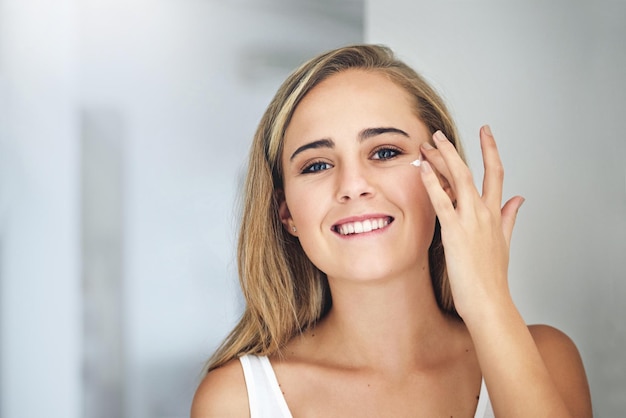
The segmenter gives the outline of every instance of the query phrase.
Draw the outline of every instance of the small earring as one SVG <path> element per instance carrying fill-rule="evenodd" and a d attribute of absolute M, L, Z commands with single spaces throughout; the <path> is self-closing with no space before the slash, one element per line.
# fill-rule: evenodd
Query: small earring
<path fill-rule="evenodd" d="M 297 230 L 295 226 L 292 226 L 292 231 L 295 233 Z"/>

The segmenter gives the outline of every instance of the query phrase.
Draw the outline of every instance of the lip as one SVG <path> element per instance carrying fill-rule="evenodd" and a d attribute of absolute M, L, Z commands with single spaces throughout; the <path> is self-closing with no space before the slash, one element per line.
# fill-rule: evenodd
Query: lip
<path fill-rule="evenodd" d="M 343 218 L 332 225 L 331 231 L 342 238 L 347 238 L 367 236 L 373 234 L 379 233 L 388 228 L 394 220 L 394 218 L 387 214 L 368 214 Z"/>

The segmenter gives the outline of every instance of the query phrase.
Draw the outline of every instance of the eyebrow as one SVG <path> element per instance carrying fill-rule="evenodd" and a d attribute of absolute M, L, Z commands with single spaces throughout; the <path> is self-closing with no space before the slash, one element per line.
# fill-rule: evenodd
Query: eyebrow
<path fill-rule="evenodd" d="M 321 139 L 303 145 L 296 149 L 292 155 L 291 154 L 290 160 L 292 160 L 300 153 L 304 151 L 309 149 L 324 148 L 334 148 L 335 144 L 331 139 Z"/>
<path fill-rule="evenodd" d="M 359 142 L 362 142 L 370 138 L 388 133 L 392 133 L 401 135 L 407 138 L 411 137 L 404 131 L 400 129 L 391 127 L 377 127 L 375 128 L 366 128 L 359 133 Z M 334 148 L 335 144 L 332 139 L 325 138 L 305 144 L 296 149 L 290 158 L 290 161 L 294 159 L 298 154 L 308 149 L 327 148 Z"/>
<path fill-rule="evenodd" d="M 359 139 L 361 142 L 369 138 L 380 135 L 388 133 L 392 133 L 399 134 L 409 139 L 409 134 L 400 129 L 391 127 L 378 127 L 376 128 L 369 128 L 365 129 L 359 133 Z"/>

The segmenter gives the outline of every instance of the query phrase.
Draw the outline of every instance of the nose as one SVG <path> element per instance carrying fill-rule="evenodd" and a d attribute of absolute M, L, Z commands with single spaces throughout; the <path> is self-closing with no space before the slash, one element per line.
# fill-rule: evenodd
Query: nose
<path fill-rule="evenodd" d="M 360 198 L 365 198 L 373 196 L 375 191 L 372 181 L 373 180 L 368 172 L 367 168 L 358 163 L 356 164 L 345 164 L 340 167 L 337 180 L 337 198 L 341 203 Z"/>

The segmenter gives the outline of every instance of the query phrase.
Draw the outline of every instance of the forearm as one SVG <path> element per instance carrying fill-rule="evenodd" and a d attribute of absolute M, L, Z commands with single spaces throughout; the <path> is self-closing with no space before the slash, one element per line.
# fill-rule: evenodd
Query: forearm
<path fill-rule="evenodd" d="M 478 312 L 464 318 L 473 339 L 479 361 L 496 416 L 507 417 L 572 417 L 559 392 L 522 317 L 510 298 L 504 297 L 499 303 L 484 304 Z"/>

